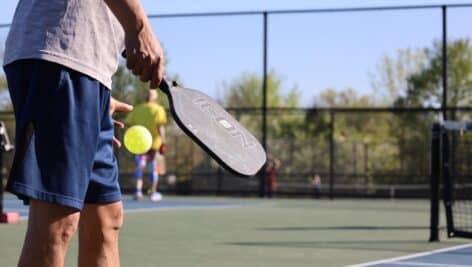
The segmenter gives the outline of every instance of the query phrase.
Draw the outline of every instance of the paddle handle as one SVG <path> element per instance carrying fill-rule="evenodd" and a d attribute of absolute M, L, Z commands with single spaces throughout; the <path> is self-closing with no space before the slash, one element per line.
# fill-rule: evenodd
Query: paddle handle
<path fill-rule="evenodd" d="M 170 93 L 170 86 L 174 83 L 169 82 L 166 77 L 163 77 L 163 78 L 160 83 L 159 85 L 159 89 L 165 93 L 165 94 L 169 95 Z"/>

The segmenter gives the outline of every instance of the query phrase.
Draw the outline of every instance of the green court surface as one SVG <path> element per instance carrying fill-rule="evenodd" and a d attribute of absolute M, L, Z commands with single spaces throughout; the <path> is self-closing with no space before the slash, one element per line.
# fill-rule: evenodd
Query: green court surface
<path fill-rule="evenodd" d="M 395 257 L 468 243 L 466 239 L 450 239 L 435 243 L 428 243 L 429 203 L 425 200 L 314 200 L 310 199 L 294 200 L 285 199 L 269 200 L 233 198 L 187 198 L 165 197 L 164 201 L 158 204 L 143 202 L 143 208 L 134 209 L 129 206 L 121 236 L 121 248 L 122 266 L 203 266 L 207 267 L 266 266 L 344 266 Z M 26 224 L 24 220 L 20 225 L 0 225 L 0 266 L 15 266 L 24 234 Z M 76 266 L 77 244 L 75 239 L 67 258 L 67 266 Z M 165 205 L 166 201 L 183 205 L 169 205 L 162 209 L 158 207 Z M 227 204 L 229 205 L 211 205 L 211 203 Z"/>

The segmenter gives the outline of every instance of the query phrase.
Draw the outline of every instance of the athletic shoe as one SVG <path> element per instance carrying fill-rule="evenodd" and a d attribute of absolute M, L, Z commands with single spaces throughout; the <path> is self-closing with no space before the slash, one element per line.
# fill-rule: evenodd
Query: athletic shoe
<path fill-rule="evenodd" d="M 159 192 L 155 192 L 151 194 L 150 197 L 151 201 L 156 202 L 160 201 L 161 199 L 162 201 L 162 194 L 159 193 Z"/>

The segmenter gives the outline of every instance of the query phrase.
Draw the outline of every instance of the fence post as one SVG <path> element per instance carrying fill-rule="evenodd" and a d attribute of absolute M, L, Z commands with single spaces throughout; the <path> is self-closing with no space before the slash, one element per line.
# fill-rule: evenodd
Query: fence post
<path fill-rule="evenodd" d="M 367 196 L 369 189 L 369 166 L 368 162 L 369 158 L 368 153 L 368 144 L 366 141 L 364 144 L 364 174 L 365 178 L 366 194 Z"/>
<path fill-rule="evenodd" d="M 448 45 L 447 38 L 447 6 L 442 6 L 442 83 L 443 87 L 442 104 L 442 110 L 443 120 L 447 120 L 448 116 L 447 117 L 448 99 L 448 79 L 447 81 L 448 75 L 448 53 L 447 49 Z"/>
<path fill-rule="evenodd" d="M 357 142 L 355 141 L 352 142 L 352 146 L 353 162 L 353 179 L 357 181 L 358 176 L 357 169 Z"/>
<path fill-rule="evenodd" d="M 334 198 L 334 183 L 335 169 L 334 171 L 335 165 L 334 167 L 335 161 L 335 142 L 334 138 L 335 122 L 335 116 L 334 111 L 330 109 L 330 127 L 329 152 L 330 157 L 329 166 L 329 198 L 332 199 Z"/>
<path fill-rule="evenodd" d="M 439 210 L 440 208 L 439 203 L 440 185 L 440 181 L 439 177 L 441 168 L 440 167 L 441 127 L 439 123 L 434 123 L 432 127 L 431 153 L 430 174 L 430 235 L 429 240 L 430 242 L 439 241 Z"/>
<path fill-rule="evenodd" d="M 267 36 L 268 32 L 268 12 L 263 12 L 263 67 L 262 88 L 263 92 L 262 115 L 262 145 L 265 150 L 267 150 L 267 56 L 268 40 Z M 266 186 L 265 172 L 263 169 L 259 174 L 259 197 L 263 198 L 265 196 Z"/>

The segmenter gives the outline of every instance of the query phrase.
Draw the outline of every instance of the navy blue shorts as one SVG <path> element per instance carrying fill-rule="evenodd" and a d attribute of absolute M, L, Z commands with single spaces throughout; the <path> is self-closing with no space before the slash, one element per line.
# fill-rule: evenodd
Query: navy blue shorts
<path fill-rule="evenodd" d="M 121 195 L 118 179 L 117 161 L 113 153 L 113 141 L 114 127 L 109 113 L 110 91 L 97 81 L 83 74 L 58 64 L 40 60 L 29 59 L 16 61 L 6 66 L 5 71 L 16 118 L 15 155 L 6 189 L 15 194 L 27 204 L 29 199 L 35 199 L 78 209 L 82 209 L 84 203 L 98 204 L 115 202 L 121 200 Z"/>

